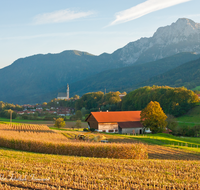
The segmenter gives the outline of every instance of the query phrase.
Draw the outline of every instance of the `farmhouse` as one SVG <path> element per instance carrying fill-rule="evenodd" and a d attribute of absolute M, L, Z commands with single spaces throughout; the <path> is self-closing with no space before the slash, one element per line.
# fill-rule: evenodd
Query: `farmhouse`
<path fill-rule="evenodd" d="M 131 133 L 142 134 L 143 132 L 143 128 L 144 128 L 140 122 L 140 115 L 141 111 L 113 111 L 111 112 L 91 112 L 89 116 L 87 117 L 85 121 L 88 122 L 88 126 L 89 128 L 93 128 L 97 131 L 102 132 L 112 132 L 127 133 Z"/>

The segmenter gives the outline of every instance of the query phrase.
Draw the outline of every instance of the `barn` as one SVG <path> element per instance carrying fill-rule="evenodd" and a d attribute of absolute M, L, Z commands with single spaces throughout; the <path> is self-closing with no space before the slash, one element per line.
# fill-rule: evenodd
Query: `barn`
<path fill-rule="evenodd" d="M 117 133 L 115 132 L 122 133 L 131 133 L 142 134 L 143 132 L 144 127 L 143 126 L 140 122 L 140 115 L 141 111 L 111 111 L 109 112 L 91 112 L 89 116 L 87 117 L 85 121 L 88 122 L 88 126 L 89 128 L 93 128 L 97 131 L 102 132 L 112 132 Z"/>

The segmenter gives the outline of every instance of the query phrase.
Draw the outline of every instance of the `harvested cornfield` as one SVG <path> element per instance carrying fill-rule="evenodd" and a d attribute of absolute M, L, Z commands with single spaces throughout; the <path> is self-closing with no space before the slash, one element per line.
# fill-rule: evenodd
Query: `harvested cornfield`
<path fill-rule="evenodd" d="M 46 125 L 42 125 L 28 124 L 0 124 L 0 130 L 4 130 L 17 131 L 32 132 L 52 132 Z"/>
<path fill-rule="evenodd" d="M 19 125 L 14 125 L 0 124 L 0 138 L 7 139 L 8 141 L 10 140 L 14 140 L 33 141 L 59 143 L 67 142 L 68 140 L 66 137 L 61 134 L 54 132 L 47 127 L 48 126 L 40 125 L 23 125 L 25 124 Z"/>
<path fill-rule="evenodd" d="M 0 178 L 0 188 L 3 189 L 15 187 L 25 189 L 69 189 L 92 190 L 96 189 L 107 190 L 107 189 L 114 190 L 126 190 L 149 189 L 147 190 L 155 189 L 160 190 L 179 189 L 196 190 L 200 189 L 200 161 L 185 161 L 163 160 L 145 160 L 119 159 L 91 158 L 81 157 L 65 156 L 41 154 L 4 150 L 0 149 L 0 164 L 1 162 L 0 173 L 3 178 Z M 10 180 L 12 175 L 13 180 Z"/>

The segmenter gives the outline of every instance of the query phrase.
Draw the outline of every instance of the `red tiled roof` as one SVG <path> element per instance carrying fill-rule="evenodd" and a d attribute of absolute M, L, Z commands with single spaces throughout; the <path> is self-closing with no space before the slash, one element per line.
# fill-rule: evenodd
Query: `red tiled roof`
<path fill-rule="evenodd" d="M 90 112 L 92 113 L 87 117 L 86 121 L 87 121 L 90 115 L 93 115 L 96 120 L 100 123 L 104 123 L 121 122 L 136 121 L 140 121 L 140 115 L 141 111 L 112 111 L 108 112 Z"/>
<path fill-rule="evenodd" d="M 121 128 L 143 128 L 143 125 L 138 121 L 134 121 L 136 122 L 118 122 L 118 124 L 120 127 Z"/>

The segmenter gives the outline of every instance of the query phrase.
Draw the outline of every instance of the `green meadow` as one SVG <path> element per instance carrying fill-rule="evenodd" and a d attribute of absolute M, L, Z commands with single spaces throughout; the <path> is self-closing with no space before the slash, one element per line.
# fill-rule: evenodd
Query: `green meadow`
<path fill-rule="evenodd" d="M 197 106 L 192 109 L 186 114 L 182 116 L 177 118 L 178 124 L 181 126 L 186 125 L 191 126 L 200 125 L 200 106 Z"/>

